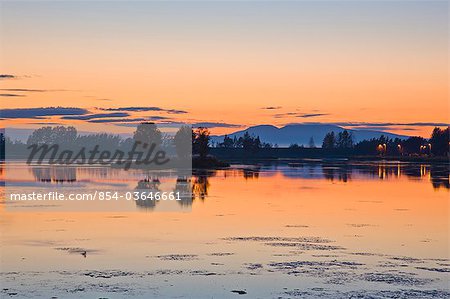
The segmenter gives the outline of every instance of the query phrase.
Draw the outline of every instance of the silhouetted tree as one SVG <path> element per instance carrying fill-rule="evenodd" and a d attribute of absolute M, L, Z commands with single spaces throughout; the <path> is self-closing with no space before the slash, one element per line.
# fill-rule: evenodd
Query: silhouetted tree
<path fill-rule="evenodd" d="M 121 141 L 120 135 L 116 135 L 104 133 L 100 133 L 98 134 L 92 134 L 80 136 L 79 135 L 76 139 L 76 146 L 82 146 L 91 147 L 95 145 L 99 145 L 104 149 L 110 149 L 108 150 L 116 149 L 118 148 Z"/>
<path fill-rule="evenodd" d="M 441 156 L 447 156 L 449 151 L 449 130 L 448 126 L 447 128 L 443 130 L 437 127 L 435 127 L 433 131 L 430 139 L 429 142 L 431 145 L 431 151 L 434 155 Z"/>
<path fill-rule="evenodd" d="M 192 131 L 191 127 L 187 126 L 182 126 L 177 132 L 175 135 L 173 140 L 178 157 L 183 158 L 189 157 L 191 153 L 192 149 Z"/>
<path fill-rule="evenodd" d="M 258 151 L 261 148 L 262 144 L 260 140 L 259 136 L 255 137 L 253 137 L 247 132 L 246 131 L 242 138 L 241 136 L 239 139 L 245 152 L 250 152 L 254 153 Z"/>
<path fill-rule="evenodd" d="M 336 146 L 336 140 L 334 132 L 333 131 L 326 134 L 323 140 L 322 147 L 322 148 L 327 149 L 334 149 Z"/>
<path fill-rule="evenodd" d="M 252 142 L 253 142 L 252 138 L 248 132 L 245 132 L 245 133 L 242 138 L 242 146 L 245 152 L 246 151 L 250 151 L 252 146 Z"/>
<path fill-rule="evenodd" d="M 358 143 L 354 146 L 354 151 L 356 154 L 371 155 L 398 155 L 399 151 L 397 146 L 400 141 L 398 139 L 394 140 L 390 139 L 383 135 L 378 138 L 373 138 L 369 140 L 363 140 Z"/>
<path fill-rule="evenodd" d="M 233 141 L 233 147 L 236 148 L 240 147 L 238 139 L 236 136 L 234 136 Z"/>
<path fill-rule="evenodd" d="M 411 137 L 407 139 L 403 142 L 403 149 L 406 154 L 419 154 L 420 152 L 420 147 L 425 144 L 426 144 L 426 140 L 424 138 L 415 136 L 416 137 Z"/>
<path fill-rule="evenodd" d="M 315 143 L 313 138 L 311 135 L 309 142 L 309 148 L 315 148 Z"/>
<path fill-rule="evenodd" d="M 378 139 L 374 138 L 373 138 L 369 140 L 363 140 L 357 143 L 354 148 L 356 154 L 365 155 L 376 155 L 377 153 L 377 147 L 380 143 Z"/>
<path fill-rule="evenodd" d="M 336 147 L 340 149 L 348 149 L 353 148 L 353 135 L 346 130 L 344 130 L 338 134 L 336 142 Z"/>
<path fill-rule="evenodd" d="M 272 148 L 273 147 L 271 143 L 267 143 L 263 142 L 262 147 L 266 149 Z"/>
<path fill-rule="evenodd" d="M 147 143 L 148 145 L 153 144 L 157 145 L 155 146 L 160 146 L 162 143 L 162 136 L 161 131 L 157 128 L 156 124 L 149 122 L 145 123 L 142 123 L 138 125 L 135 132 L 134 133 L 133 137 L 134 141 L 138 141 L 142 143 Z"/>
<path fill-rule="evenodd" d="M 255 139 L 254 137 L 253 148 L 256 151 L 260 149 L 262 144 L 259 136 L 258 135 Z"/>
<path fill-rule="evenodd" d="M 48 127 L 43 127 L 36 130 L 28 137 L 27 143 L 28 145 L 35 144 L 49 144 L 70 145 L 74 143 L 77 137 L 77 131 L 74 127 L 70 126 L 69 127 L 59 126 L 54 127 L 46 126 Z"/>
<path fill-rule="evenodd" d="M 234 144 L 233 139 L 232 139 L 226 135 L 225 134 L 223 142 L 219 144 L 220 147 L 229 148 L 233 148 L 234 146 Z"/>
<path fill-rule="evenodd" d="M 207 156 L 209 151 L 209 147 L 210 133 L 208 129 L 204 127 L 200 127 L 195 130 L 195 131 L 193 135 L 193 153 L 198 154 L 203 160 Z"/>

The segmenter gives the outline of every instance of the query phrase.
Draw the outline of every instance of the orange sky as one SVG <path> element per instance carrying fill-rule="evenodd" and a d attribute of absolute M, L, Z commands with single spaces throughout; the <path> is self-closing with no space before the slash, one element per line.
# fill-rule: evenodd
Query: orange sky
<path fill-rule="evenodd" d="M 2 109 L 58 106 L 87 108 L 91 113 L 106 113 L 95 108 L 144 107 L 184 110 L 185 114 L 175 114 L 164 111 L 150 111 L 130 114 L 129 118 L 167 117 L 166 121 L 222 123 L 223 127 L 211 127 L 213 133 L 232 132 L 252 125 L 267 124 L 281 125 L 297 122 L 363 123 L 380 126 L 395 133 L 429 136 L 432 126 L 412 125 L 412 123 L 449 123 L 448 88 L 448 10 L 441 12 L 446 3 L 439 2 L 425 6 L 420 3 L 386 4 L 335 4 L 287 3 L 277 5 L 272 3 L 193 4 L 188 7 L 183 4 L 144 3 L 129 5 L 119 3 L 106 7 L 96 3 L 102 10 L 94 11 L 81 4 L 23 3 L 2 3 L 0 74 L 12 74 L 14 78 L 0 80 Z M 26 127 L 39 126 L 44 122 L 74 124 L 83 130 L 104 130 L 122 132 L 130 128 L 77 121 L 62 121 L 59 116 L 46 119 L 10 119 L 2 121 L 2 126 Z M 10 89 L 37 89 L 43 92 L 19 91 Z M 277 107 L 270 111 L 262 107 Z M 385 127 L 379 123 L 392 123 Z"/>

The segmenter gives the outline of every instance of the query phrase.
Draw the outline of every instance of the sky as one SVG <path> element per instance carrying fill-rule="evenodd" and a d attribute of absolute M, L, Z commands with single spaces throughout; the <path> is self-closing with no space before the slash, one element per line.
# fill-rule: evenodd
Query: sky
<path fill-rule="evenodd" d="M 126 132 L 138 122 L 147 121 L 170 124 L 185 123 L 208 126 L 214 134 L 228 133 L 254 125 L 269 124 L 280 126 L 291 123 L 336 123 L 351 128 L 380 129 L 400 134 L 429 136 L 434 125 L 449 124 L 448 77 L 448 1 L 285 1 L 203 1 L 140 1 L 136 2 L 104 1 L 99 2 L 65 1 L 0 1 L 0 99 L 3 111 L 0 122 L 2 127 L 33 128 L 48 124 L 76 125 L 80 130 Z"/>

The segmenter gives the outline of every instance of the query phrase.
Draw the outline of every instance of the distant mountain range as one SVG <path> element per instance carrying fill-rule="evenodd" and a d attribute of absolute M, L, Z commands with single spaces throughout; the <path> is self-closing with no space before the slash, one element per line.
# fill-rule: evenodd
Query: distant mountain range
<path fill-rule="evenodd" d="M 309 140 L 312 137 L 316 146 L 321 147 L 324 136 L 329 132 L 334 131 L 336 134 L 345 130 L 342 127 L 330 124 L 292 124 L 279 128 L 272 125 L 262 125 L 254 126 L 227 135 L 232 138 L 238 138 L 242 136 L 247 132 L 253 136 L 259 136 L 262 142 L 277 144 L 281 147 L 285 147 L 295 143 L 299 145 L 309 146 Z M 365 139 L 377 138 L 383 135 L 392 138 L 397 138 L 404 139 L 410 136 L 394 134 L 381 131 L 369 130 L 353 130 L 347 130 L 353 133 L 355 143 Z M 18 140 L 25 142 L 30 134 L 35 130 L 27 129 L 11 128 L 6 130 L 8 135 L 14 140 Z M 224 135 L 210 137 L 213 143 L 219 143 L 223 141 Z M 123 138 L 132 137 L 132 134 L 119 134 Z M 96 132 L 84 132 L 82 131 L 78 134 L 83 135 L 90 134 Z"/>
<path fill-rule="evenodd" d="M 310 137 L 312 137 L 316 146 L 321 147 L 323 139 L 326 134 L 332 131 L 336 134 L 346 129 L 339 126 L 330 124 L 291 124 L 280 128 L 270 125 L 263 125 L 253 126 L 243 130 L 235 132 L 231 134 L 226 134 L 231 138 L 238 138 L 242 136 L 247 132 L 253 136 L 259 136 L 261 141 L 266 143 L 277 144 L 281 147 L 285 147 L 295 143 L 299 145 L 309 146 Z M 372 130 L 358 130 L 353 129 L 347 130 L 353 134 L 355 143 L 365 139 L 377 138 L 383 135 L 390 138 L 396 138 L 405 139 L 410 136 L 407 136 Z M 219 143 L 223 141 L 225 135 L 221 135 L 219 136 L 211 136 L 211 141 L 215 143 Z"/>

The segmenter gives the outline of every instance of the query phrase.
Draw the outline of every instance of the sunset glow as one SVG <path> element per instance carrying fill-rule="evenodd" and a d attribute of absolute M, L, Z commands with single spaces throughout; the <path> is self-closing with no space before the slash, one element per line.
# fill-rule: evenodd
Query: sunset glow
<path fill-rule="evenodd" d="M 448 86 L 448 5 L 447 1 L 427 2 L 365 2 L 317 3 L 301 2 L 242 2 L 224 3 L 192 2 L 188 4 L 175 2 L 97 2 L 90 4 L 89 9 L 77 2 L 1 2 L 1 74 L 14 76 L 0 80 L 3 109 L 50 107 L 75 107 L 88 109 L 89 114 L 105 113 L 104 109 L 130 107 L 161 107 L 160 111 L 130 111 L 122 120 L 145 119 L 161 122 L 214 123 L 209 126 L 214 134 L 231 132 L 258 124 L 284 125 L 290 123 L 314 122 L 342 124 L 346 127 L 376 128 L 399 134 L 429 136 L 432 127 L 449 123 Z M 73 121 L 50 115 L 37 117 L 2 119 L 2 127 L 37 128 L 45 122 L 49 124 L 76 124 L 81 130 L 126 132 L 131 130 L 117 123 L 113 125 L 85 120 Z M 184 111 L 175 113 L 168 110 Z"/>

